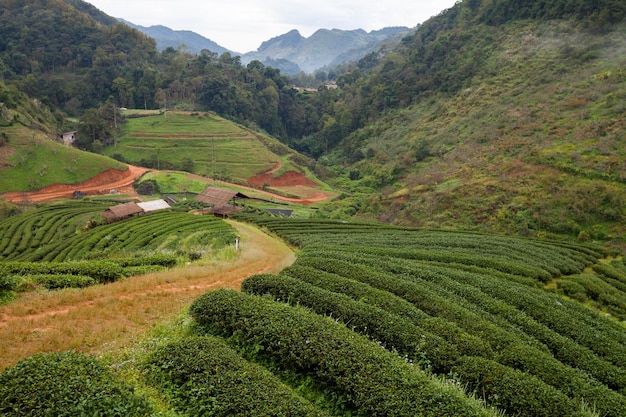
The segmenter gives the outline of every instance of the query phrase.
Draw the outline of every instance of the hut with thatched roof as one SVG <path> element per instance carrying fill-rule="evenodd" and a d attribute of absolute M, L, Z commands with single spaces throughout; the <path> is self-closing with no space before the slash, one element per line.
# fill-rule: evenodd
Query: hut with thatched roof
<path fill-rule="evenodd" d="M 249 197 L 239 192 L 232 190 L 216 187 L 208 187 L 195 197 L 195 200 L 216 208 L 230 205 L 235 207 L 237 199 L 247 199 Z"/>

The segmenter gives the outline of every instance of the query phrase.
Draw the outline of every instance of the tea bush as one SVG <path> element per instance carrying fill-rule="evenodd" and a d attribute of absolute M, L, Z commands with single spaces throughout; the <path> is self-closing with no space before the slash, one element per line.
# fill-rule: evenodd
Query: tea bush
<path fill-rule="evenodd" d="M 262 367 L 246 361 L 220 339 L 211 337 L 186 337 L 181 340 L 158 347 L 148 357 L 141 366 L 145 373 L 145 377 L 149 384 L 157 387 L 164 392 L 176 409 L 185 415 L 226 417 L 238 415 L 257 416 L 269 415 L 276 416 L 316 416 L 323 417 L 327 414 L 319 410 L 277 379 L 273 374 Z"/>
<path fill-rule="evenodd" d="M 271 295 L 275 300 L 307 307 L 318 314 L 331 317 L 343 323 L 349 328 L 379 343 L 388 350 L 397 352 L 425 368 L 437 373 L 447 373 L 453 363 L 457 360 L 459 353 L 455 347 L 443 339 L 420 328 L 408 320 L 389 313 L 382 309 L 353 300 L 346 296 L 322 289 L 286 276 L 276 275 L 255 275 L 246 279 L 240 288 L 243 292 L 260 295 Z"/>
<path fill-rule="evenodd" d="M 337 394 L 346 397 L 358 411 L 355 415 L 434 416 L 451 415 L 486 416 L 491 414 L 477 402 L 466 397 L 461 391 L 430 376 L 374 343 L 328 318 L 320 316 L 300 307 L 292 307 L 256 296 L 248 295 L 228 290 L 220 290 L 205 294 L 196 300 L 190 308 L 190 313 L 197 323 L 208 330 L 231 338 L 233 342 L 243 346 L 254 347 L 256 352 L 281 366 L 309 375 L 320 383 L 335 387 Z"/>
<path fill-rule="evenodd" d="M 82 354 L 71 352 L 38 354 L 26 359 L 22 360 L 12 367 L 5 369 L 0 376 L 0 414 L 4 416 L 46 417 L 50 416 L 61 417 L 89 416 L 118 417 L 145 417 L 153 414 L 153 407 L 145 398 L 135 393 L 133 388 L 117 379 L 105 366 L 95 359 Z"/>

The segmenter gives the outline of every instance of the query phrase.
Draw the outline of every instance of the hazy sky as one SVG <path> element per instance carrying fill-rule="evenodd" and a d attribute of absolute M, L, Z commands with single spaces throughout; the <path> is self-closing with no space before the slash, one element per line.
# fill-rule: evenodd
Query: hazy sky
<path fill-rule="evenodd" d="M 413 27 L 455 4 L 457 0 L 309 0 L 161 0 L 86 0 L 110 16 L 123 19 L 142 26 L 163 25 L 176 30 L 192 30 L 228 49 L 243 53 L 256 50 L 263 41 L 283 34 L 296 28 L 306 38 L 321 28 L 350 30 L 354 29 L 375 30 L 390 26 L 402 26 Z"/>

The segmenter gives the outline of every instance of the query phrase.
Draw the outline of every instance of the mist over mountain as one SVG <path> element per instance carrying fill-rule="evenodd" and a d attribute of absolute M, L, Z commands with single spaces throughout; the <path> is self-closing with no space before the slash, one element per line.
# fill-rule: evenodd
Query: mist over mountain
<path fill-rule="evenodd" d="M 391 27 L 375 31 L 367 32 L 361 29 L 353 30 L 329 29 L 320 29 L 309 37 L 304 37 L 295 29 L 285 34 L 273 38 L 262 43 L 256 51 L 246 53 L 242 57 L 242 62 L 247 63 L 257 59 L 265 64 L 269 60 L 285 60 L 296 64 L 303 72 L 312 73 L 319 69 L 329 65 L 336 65 L 361 58 L 378 49 L 386 43 L 399 41 L 403 37 L 411 34 L 412 30 L 406 27 Z"/>
<path fill-rule="evenodd" d="M 303 71 L 307 73 L 313 73 L 317 70 L 329 66 L 333 66 L 360 59 L 368 54 L 377 50 L 383 45 L 389 43 L 397 43 L 404 37 L 410 35 L 414 31 L 406 27 L 390 27 L 368 32 L 362 30 L 320 29 L 309 37 L 303 37 L 298 30 L 294 29 L 286 33 L 262 42 L 257 50 L 243 53 L 230 50 L 195 32 L 186 30 L 174 30 L 161 24 L 148 27 L 137 25 L 122 18 L 118 20 L 156 40 L 158 51 L 163 51 L 169 47 L 177 49 L 184 45 L 185 50 L 194 54 L 199 54 L 203 49 L 220 54 L 228 52 L 235 56 L 241 56 L 241 62 L 245 65 L 257 59 L 265 65 L 274 67 L 289 75 L 295 75 Z"/>

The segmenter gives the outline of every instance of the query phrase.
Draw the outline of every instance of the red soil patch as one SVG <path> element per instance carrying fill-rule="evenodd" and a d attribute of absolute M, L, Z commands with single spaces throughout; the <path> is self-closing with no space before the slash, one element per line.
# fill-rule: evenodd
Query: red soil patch
<path fill-rule="evenodd" d="M 308 178 L 304 175 L 295 171 L 288 171 L 278 177 L 274 177 L 272 172 L 256 175 L 247 180 L 248 184 L 255 187 L 261 187 L 265 186 L 274 187 L 285 187 L 300 186 L 315 187 L 320 185 Z"/>
<path fill-rule="evenodd" d="M 5 199 L 15 202 L 40 202 L 60 198 L 71 198 L 75 191 L 79 191 L 89 195 L 107 194 L 114 190 L 118 192 L 131 195 L 135 195 L 135 191 L 132 186 L 133 182 L 144 173 L 149 170 L 146 168 L 129 165 L 126 170 L 109 169 L 88 180 L 74 184 L 55 184 L 36 191 L 28 192 L 14 192 L 6 193 L 2 195 Z"/>

